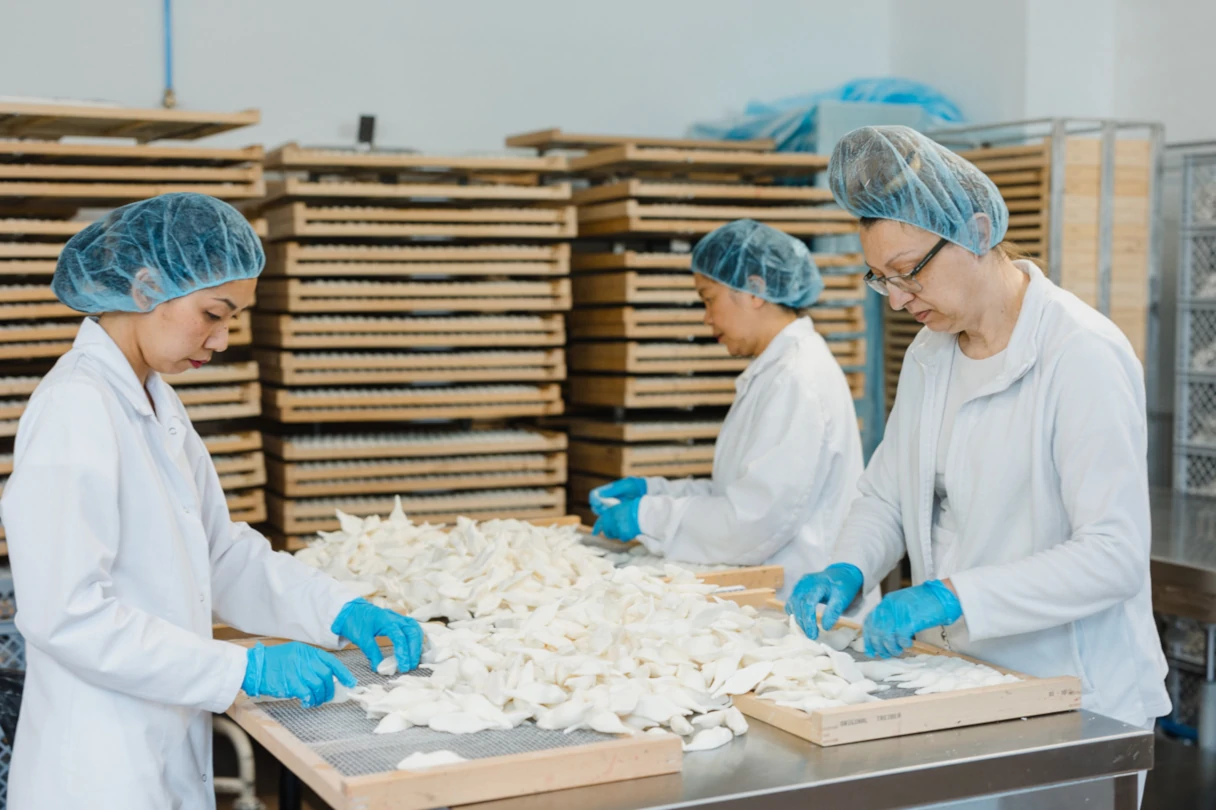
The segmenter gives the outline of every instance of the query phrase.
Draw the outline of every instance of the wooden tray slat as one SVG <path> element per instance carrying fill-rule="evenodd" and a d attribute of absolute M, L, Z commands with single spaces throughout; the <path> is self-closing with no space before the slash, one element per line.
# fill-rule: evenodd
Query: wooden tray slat
<path fill-rule="evenodd" d="M 0 102 L 0 136 L 54 139 L 66 136 L 96 136 L 133 138 L 141 142 L 162 139 L 191 140 L 259 123 L 260 115 L 256 109 L 234 113 L 214 113 L 175 109 L 141 109 L 81 104 L 76 105 L 31 101 L 27 102 Z"/>
<path fill-rule="evenodd" d="M 403 441 L 396 435 L 383 436 L 379 442 L 369 442 L 356 438 L 346 444 L 339 435 L 322 444 L 302 441 L 289 436 L 265 436 L 267 453 L 290 462 L 363 459 L 425 458 L 466 454 L 499 454 L 549 452 L 566 449 L 566 434 L 529 428 L 522 442 L 519 437 L 508 441 L 484 431 L 472 431 L 451 439 L 449 434 L 442 434 L 444 441 L 436 442 Z M 416 436 L 423 437 L 435 435 L 419 432 Z"/>
<path fill-rule="evenodd" d="M 564 311 L 571 307 L 570 279 L 560 278 L 534 281 L 386 282 L 306 281 L 295 279 L 273 279 L 263 282 L 259 291 L 259 304 L 267 310 L 305 313 L 441 311 L 482 311 L 489 312 Z"/>
<path fill-rule="evenodd" d="M 475 316 L 451 318 L 417 317 L 322 318 L 259 314 L 253 323 L 259 344 L 292 349 L 386 349 L 440 347 L 556 347 L 565 344 L 564 318 L 560 315 L 514 316 Z"/>

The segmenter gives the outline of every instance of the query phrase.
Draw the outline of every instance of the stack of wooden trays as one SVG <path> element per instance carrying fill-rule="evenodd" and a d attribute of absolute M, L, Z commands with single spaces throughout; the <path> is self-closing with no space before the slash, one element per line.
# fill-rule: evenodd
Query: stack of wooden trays
<path fill-rule="evenodd" d="M 568 398 L 576 412 L 570 422 L 571 510 L 590 520 L 587 497 L 590 488 L 627 475 L 707 476 L 712 472 L 713 446 L 723 417 L 735 397 L 735 379 L 750 361 L 731 357 L 704 323 L 704 309 L 695 291 L 690 250 L 696 240 L 732 220 L 751 217 L 804 240 L 856 233 L 857 219 L 833 206 L 830 191 L 811 184 L 827 165 L 826 156 L 773 152 L 771 143 L 692 141 L 673 139 L 578 135 L 549 131 L 511 137 L 507 144 L 545 150 L 582 151 L 568 156 L 571 173 L 583 183 L 572 197 L 578 206 L 580 242 L 572 261 L 574 306 L 570 326 Z M 827 286 L 811 317 L 845 368 L 857 399 L 865 396 L 864 288 L 858 254 L 819 254 L 815 255 Z"/>
<path fill-rule="evenodd" d="M 562 414 L 561 382 L 566 378 L 564 313 L 570 309 L 569 244 L 577 225 L 569 183 L 548 181 L 566 168 L 564 157 L 451 157 L 408 153 L 307 149 L 290 143 L 267 156 L 267 196 L 255 211 L 266 218 L 268 263 L 254 324 L 267 415 L 281 433 L 270 442 L 270 521 L 286 544 L 297 545 L 312 532 L 337 528 L 335 508 L 359 516 L 391 510 L 393 495 L 402 495 L 408 512 L 419 519 L 449 521 L 456 515 L 538 517 L 564 514 L 565 436 L 506 427 L 510 421 Z M 293 428 L 314 425 L 308 438 Z M 370 432 L 350 434 L 352 423 Z M 431 431 L 442 422 L 441 440 Z"/>
<path fill-rule="evenodd" d="M 1145 139 L 1121 138 L 1115 144 L 1112 235 L 1110 317 L 1126 334 L 1143 363 L 1147 349 L 1150 198 L 1152 182 L 1151 143 Z M 959 153 L 987 174 L 997 186 L 1011 214 L 1006 239 L 1048 272 L 1049 219 L 1053 176 L 1051 140 L 1044 138 L 1032 143 L 971 149 Z M 1099 283 L 1101 163 L 1101 139 L 1094 137 L 1068 136 L 1062 173 L 1064 211 L 1060 250 L 1059 284 L 1092 306 L 1098 307 Z M 906 350 L 921 327 L 908 313 L 888 311 L 884 355 L 887 410 L 893 406 L 896 384 Z"/>
<path fill-rule="evenodd" d="M 218 148 L 186 143 L 147 143 L 164 139 L 189 141 L 259 122 L 257 110 L 232 114 L 171 110 L 143 110 L 103 106 L 0 102 L 0 379 L 0 450 L 8 450 L 26 401 L 44 372 L 71 346 L 83 316 L 56 301 L 49 282 L 64 243 L 107 209 L 166 193 L 192 191 L 234 202 L 259 198 L 265 193 L 262 175 L 262 147 Z M 226 434 L 233 428 L 230 420 L 256 417 L 261 410 L 257 369 L 247 354 L 252 335 L 251 318 L 247 312 L 233 321 L 229 343 L 236 348 L 209 367 L 171 378 L 202 434 Z M 262 483 L 256 475 L 243 477 L 231 493 L 238 505 L 237 519 L 261 520 L 265 510 Z M 244 464 L 261 468 L 260 436 L 254 432 L 245 443 L 250 445 Z M 59 140 L 66 137 L 89 137 L 89 142 Z"/>

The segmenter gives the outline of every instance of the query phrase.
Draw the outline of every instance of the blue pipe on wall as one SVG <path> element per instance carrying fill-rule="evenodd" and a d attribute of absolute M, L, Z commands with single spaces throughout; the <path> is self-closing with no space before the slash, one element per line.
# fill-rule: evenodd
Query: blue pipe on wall
<path fill-rule="evenodd" d="M 173 51 L 172 28 L 172 0 L 164 0 L 163 9 L 164 66 L 164 90 L 162 102 L 163 106 L 167 108 L 175 107 L 176 101 L 173 79 Z"/>

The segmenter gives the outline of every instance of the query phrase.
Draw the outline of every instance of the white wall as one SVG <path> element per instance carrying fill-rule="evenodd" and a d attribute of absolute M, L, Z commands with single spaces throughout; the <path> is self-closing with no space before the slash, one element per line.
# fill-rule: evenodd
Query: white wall
<path fill-rule="evenodd" d="M 889 70 L 890 0 L 737 0 L 572 2 L 568 0 L 466 0 L 442 2 L 411 0 L 176 0 L 175 11 L 176 83 L 180 107 L 209 110 L 262 109 L 263 125 L 225 137 L 230 142 L 345 144 L 352 143 L 359 113 L 377 114 L 377 143 L 439 151 L 494 150 L 509 133 L 551 126 L 575 130 L 679 135 L 692 120 L 717 117 L 755 98 L 769 99 L 824 88 L 857 76 L 882 75 Z M 162 86 L 160 3 L 145 0 L 12 0 L 0 12 L 0 94 L 103 98 L 138 107 L 158 105 Z"/>

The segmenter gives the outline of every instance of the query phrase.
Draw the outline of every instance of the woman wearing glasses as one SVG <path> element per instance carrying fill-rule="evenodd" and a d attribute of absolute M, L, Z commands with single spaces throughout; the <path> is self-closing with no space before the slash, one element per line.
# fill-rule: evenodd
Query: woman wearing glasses
<path fill-rule="evenodd" d="M 825 284 L 805 244 L 784 233 L 752 220 L 738 220 L 716 229 L 698 243 L 691 257 L 696 289 L 705 305 L 705 322 L 732 356 L 754 358 L 736 382 L 736 395 L 715 446 L 712 478 L 672 480 L 659 477 L 621 479 L 592 491 L 590 504 L 598 516 L 595 532 L 624 541 L 638 539 L 652 552 L 677 561 L 744 565 L 765 563 L 785 566 L 786 593 L 802 575 L 826 566 L 864 466 L 853 398 L 841 368 L 803 310 L 814 304 Z M 870 607 L 878 601 L 876 591 L 859 602 Z"/>
<path fill-rule="evenodd" d="M 826 603 L 821 625 L 827 629 L 865 586 L 873 586 L 907 554 L 915 586 L 888 595 L 864 622 L 866 651 L 884 657 L 900 654 L 916 637 L 1020 671 L 1042 676 L 1075 675 L 1081 679 L 1084 707 L 1143 726 L 1171 708 L 1163 683 L 1166 667 L 1152 615 L 1149 570 L 1150 529 L 1143 371 L 1128 341 L 1110 321 L 1053 283 L 1031 261 L 1017 261 L 1002 243 L 1009 214 L 995 185 L 972 164 L 907 127 L 880 127 L 855 130 L 836 146 L 828 169 L 832 192 L 841 205 L 863 219 L 861 237 L 870 285 L 925 326 L 907 351 L 885 437 L 870 462 L 834 553 L 834 565 L 799 582 L 786 606 L 810 637 L 817 636 L 816 607 Z"/>

